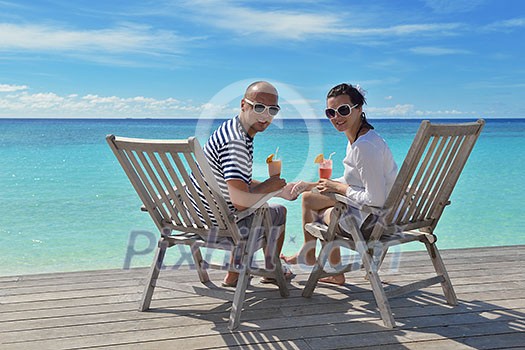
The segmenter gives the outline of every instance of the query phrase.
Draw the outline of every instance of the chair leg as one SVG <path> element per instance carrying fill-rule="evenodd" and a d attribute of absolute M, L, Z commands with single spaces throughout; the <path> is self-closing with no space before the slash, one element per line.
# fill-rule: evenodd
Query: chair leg
<path fill-rule="evenodd" d="M 441 285 L 448 304 L 451 305 L 457 305 L 457 298 L 446 268 L 443 262 L 438 249 L 435 243 L 431 243 L 425 242 L 425 245 L 434 267 L 437 275 L 443 277 L 443 282 L 441 282 Z"/>
<path fill-rule="evenodd" d="M 366 273 L 365 279 L 369 280 L 382 320 L 387 328 L 395 328 L 395 323 L 388 299 L 383 287 L 378 272 L 380 262 L 381 264 L 381 259 L 378 260 L 374 259 L 374 249 L 370 249 L 367 245 L 360 231 L 357 230 L 357 226 L 353 225 L 355 230 L 352 233 L 357 250 L 361 257 Z"/>
<path fill-rule="evenodd" d="M 388 247 L 382 247 L 380 256 L 378 260 L 377 267 L 378 271 L 379 270 L 383 263 L 384 259 L 385 259 L 388 252 Z"/>
<path fill-rule="evenodd" d="M 319 280 L 322 276 L 325 271 L 323 267 L 326 264 L 329 254 L 325 254 L 324 250 L 327 246 L 326 242 L 321 242 L 321 249 L 311 272 L 303 290 L 302 295 L 304 297 L 309 298 L 312 296 L 313 292 L 316 287 Z"/>
<path fill-rule="evenodd" d="M 245 297 L 247 287 L 249 282 L 250 268 L 252 261 L 256 239 L 256 231 L 252 231 L 245 246 L 242 248 L 241 265 L 239 271 L 239 275 L 233 299 L 228 328 L 232 331 L 239 327 L 240 321 L 240 317 Z M 238 253 L 235 249 L 233 253 L 234 254 Z"/>
<path fill-rule="evenodd" d="M 312 296 L 313 292 L 316 287 L 318 282 L 322 275 L 324 271 L 319 261 L 316 261 L 316 262 L 311 272 L 304 288 L 302 294 L 303 297 L 309 298 Z"/>
<path fill-rule="evenodd" d="M 279 288 L 280 294 L 283 297 L 287 297 L 289 296 L 289 292 L 288 288 L 286 284 L 286 279 L 285 279 L 283 270 L 282 265 L 278 256 L 276 260 L 275 258 L 275 278 Z"/>
<path fill-rule="evenodd" d="M 243 306 L 244 301 L 247 287 L 249 282 L 249 274 L 247 266 L 243 265 L 239 272 L 239 276 L 236 287 L 232 304 L 232 308 L 230 313 L 230 317 L 228 327 L 230 330 L 234 330 L 239 327 L 240 321 L 240 317 Z"/>
<path fill-rule="evenodd" d="M 168 246 L 168 242 L 163 238 L 161 238 L 158 243 L 158 247 L 156 251 L 155 257 L 152 264 L 150 268 L 149 274 L 139 307 L 139 311 L 145 311 L 149 309 L 152 297 L 163 262 Z"/>
<path fill-rule="evenodd" d="M 196 246 L 197 247 L 191 246 L 191 250 L 197 272 L 201 283 L 205 283 L 209 281 L 210 281 L 208 274 L 204 267 L 204 261 L 201 254 L 200 247 Z"/>
<path fill-rule="evenodd" d="M 284 275 L 284 273 L 278 251 L 276 250 L 278 240 L 283 231 L 281 227 L 276 229 L 272 227 L 270 215 L 268 210 L 266 210 L 263 220 L 266 228 L 267 228 L 266 243 L 263 249 L 265 253 L 265 261 L 266 268 L 270 267 L 273 268 L 273 274 L 279 288 L 280 293 L 281 297 L 289 297 L 289 292 Z M 267 253 L 271 253 L 271 262 L 266 261 L 268 258 L 266 255 Z"/>
<path fill-rule="evenodd" d="M 385 292 L 381 281 L 377 271 L 378 267 L 373 261 L 373 259 L 371 255 L 365 252 L 364 252 L 362 256 L 363 263 L 365 267 L 367 273 L 368 279 L 371 285 L 375 299 L 379 309 L 381 317 L 384 323 L 387 328 L 393 328 L 396 326 L 389 303 L 388 299 Z"/>

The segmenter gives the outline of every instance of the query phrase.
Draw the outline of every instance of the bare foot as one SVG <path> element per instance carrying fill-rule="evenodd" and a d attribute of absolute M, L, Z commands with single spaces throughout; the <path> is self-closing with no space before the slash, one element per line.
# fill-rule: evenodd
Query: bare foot
<path fill-rule="evenodd" d="M 284 254 L 281 254 L 280 257 L 283 260 L 288 264 L 292 265 L 300 263 L 305 264 L 309 266 L 313 266 L 315 263 L 315 258 L 311 259 L 312 258 L 304 258 L 299 254 L 294 254 L 296 255 L 286 257 Z"/>
<path fill-rule="evenodd" d="M 319 279 L 320 283 L 321 282 L 338 285 L 341 286 L 345 284 L 345 279 L 344 274 L 340 274 L 340 275 L 331 276 Z"/>
<path fill-rule="evenodd" d="M 295 255 L 287 257 L 283 254 L 280 254 L 280 259 L 284 260 L 286 263 L 294 265 L 295 264 L 297 264 L 297 255 Z"/>
<path fill-rule="evenodd" d="M 232 272 L 227 272 L 227 273 L 222 283 L 222 286 L 229 286 L 231 287 L 236 286 L 238 280 L 239 274 L 240 273 Z"/>

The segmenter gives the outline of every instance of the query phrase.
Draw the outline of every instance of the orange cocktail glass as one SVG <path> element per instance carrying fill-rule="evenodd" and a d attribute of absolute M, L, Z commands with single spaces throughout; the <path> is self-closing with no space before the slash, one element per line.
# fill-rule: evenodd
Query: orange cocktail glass
<path fill-rule="evenodd" d="M 280 160 L 275 160 L 275 159 L 268 163 L 268 172 L 270 177 L 275 176 L 280 176 L 281 172 L 282 165 L 282 161 Z"/>

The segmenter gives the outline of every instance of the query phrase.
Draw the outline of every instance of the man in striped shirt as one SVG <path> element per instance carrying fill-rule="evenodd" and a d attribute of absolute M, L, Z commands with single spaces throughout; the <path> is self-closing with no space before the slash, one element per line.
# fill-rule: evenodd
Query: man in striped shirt
<path fill-rule="evenodd" d="M 256 134 L 266 130 L 279 110 L 278 101 L 278 93 L 275 87 L 268 82 L 258 81 L 249 85 L 240 104 L 241 110 L 238 116 L 223 123 L 210 137 L 204 147 L 204 152 L 221 190 L 232 212 L 244 210 L 250 207 L 268 193 L 283 189 L 283 197 L 291 200 L 291 188 L 293 184 L 287 185 L 285 180 L 277 176 L 273 176 L 262 182 L 252 179 L 253 153 L 253 139 Z M 280 227 L 280 234 L 275 247 L 280 253 L 283 244 L 286 213 L 286 209 L 283 205 L 270 204 L 269 209 L 274 227 Z M 238 273 L 228 272 L 223 282 L 223 286 L 235 286 L 238 278 Z M 250 216 L 238 222 L 239 227 L 249 227 L 254 217 Z M 211 211 L 207 210 L 209 214 L 213 218 Z"/>

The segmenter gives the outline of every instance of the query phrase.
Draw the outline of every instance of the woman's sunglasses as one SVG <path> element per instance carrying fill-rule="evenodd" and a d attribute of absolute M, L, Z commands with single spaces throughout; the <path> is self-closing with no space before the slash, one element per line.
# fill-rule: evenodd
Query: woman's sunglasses
<path fill-rule="evenodd" d="M 336 108 L 338 109 L 329 108 L 325 109 L 325 115 L 330 119 L 334 118 L 336 116 L 336 112 L 340 115 L 344 117 L 349 115 L 353 111 L 351 110 L 359 105 L 357 104 L 353 105 L 355 106 L 351 106 L 348 104 L 343 104 Z"/>
<path fill-rule="evenodd" d="M 270 116 L 272 117 L 276 116 L 279 112 L 281 107 L 277 106 L 268 106 L 264 104 L 257 102 L 250 101 L 249 99 L 245 98 L 244 99 L 248 104 L 252 106 L 255 113 L 260 114 L 264 113 L 267 109 Z"/>

